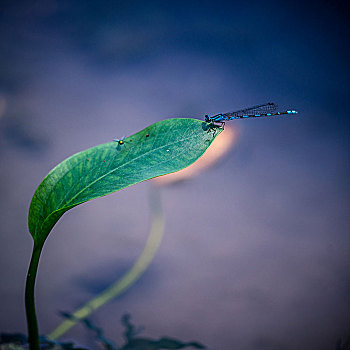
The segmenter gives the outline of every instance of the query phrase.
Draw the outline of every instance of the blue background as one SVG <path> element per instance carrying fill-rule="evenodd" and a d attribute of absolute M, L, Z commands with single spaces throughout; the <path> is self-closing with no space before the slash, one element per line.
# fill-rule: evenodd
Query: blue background
<path fill-rule="evenodd" d="M 119 299 L 98 311 L 93 317 L 111 339 L 121 343 L 120 315 L 130 311 L 135 323 L 146 326 L 145 335 L 152 337 L 169 336 L 185 340 L 195 339 L 214 349 L 334 349 L 337 339 L 349 335 L 350 290 L 349 225 L 349 4 L 345 1 L 230 1 L 14 1 L 3 1 L 0 11 L 0 229 L 0 278 L 0 331 L 26 331 L 23 300 L 24 281 L 32 244 L 27 228 L 27 212 L 33 192 L 47 172 L 66 157 L 85 148 L 136 132 L 154 122 L 171 117 L 201 117 L 272 101 L 278 103 L 282 110 L 293 108 L 301 113 L 296 117 L 234 121 L 229 124 L 240 132 L 237 144 L 220 164 L 186 183 L 165 189 L 162 194 L 167 218 L 165 239 L 151 267 L 137 284 Z M 141 251 L 147 236 L 149 183 L 143 183 L 113 195 L 83 205 L 66 214 L 54 229 L 45 247 L 37 285 L 38 314 L 41 333 L 49 333 L 60 321 L 57 310 L 74 310 L 128 269 Z M 79 326 L 64 337 L 84 345 L 93 346 L 92 338 Z"/>

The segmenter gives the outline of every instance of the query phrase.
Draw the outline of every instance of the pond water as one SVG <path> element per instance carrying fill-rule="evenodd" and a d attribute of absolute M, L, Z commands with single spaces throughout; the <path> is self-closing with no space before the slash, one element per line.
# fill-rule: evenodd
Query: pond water
<path fill-rule="evenodd" d="M 117 344 L 122 344 L 122 315 L 130 313 L 134 324 L 145 328 L 142 335 L 156 339 L 166 335 L 184 342 L 197 341 L 213 349 L 334 349 L 337 339 L 347 336 L 350 305 L 349 293 L 348 174 L 348 126 L 345 77 L 348 72 L 348 49 L 341 50 L 341 33 L 348 33 L 341 8 L 323 3 L 315 8 L 270 2 L 247 4 L 232 3 L 169 5 L 160 2 L 100 3 L 40 1 L 31 7 L 20 1 L 11 1 L 4 7 L 0 30 L 2 37 L 0 108 L 0 214 L 1 230 L 0 279 L 0 331 L 26 332 L 23 297 L 24 281 L 32 243 L 27 227 L 27 216 L 30 200 L 37 186 L 50 169 L 75 152 L 134 133 L 159 120 L 174 117 L 202 117 L 271 101 L 300 111 L 297 117 L 232 121 L 228 127 L 237 134 L 234 145 L 217 164 L 176 185 L 165 185 L 160 189 L 166 225 L 162 243 L 152 263 L 139 281 L 114 301 L 103 307 L 90 318 Z M 47 335 L 62 321 L 58 311 L 74 311 L 129 270 L 144 247 L 151 222 L 149 198 L 155 183 L 146 182 L 80 206 L 65 214 L 53 230 L 45 246 L 39 270 L 36 294 L 40 331 Z M 75 340 L 81 345 L 98 348 L 92 336 L 81 325 L 64 334 L 63 340 Z"/>

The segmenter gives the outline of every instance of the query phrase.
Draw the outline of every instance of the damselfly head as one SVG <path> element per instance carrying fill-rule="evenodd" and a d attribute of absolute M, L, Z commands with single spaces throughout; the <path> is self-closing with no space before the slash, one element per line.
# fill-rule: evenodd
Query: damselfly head
<path fill-rule="evenodd" d="M 208 115 L 205 115 L 205 122 L 210 123 L 208 122 L 212 122 L 211 121 Z"/>

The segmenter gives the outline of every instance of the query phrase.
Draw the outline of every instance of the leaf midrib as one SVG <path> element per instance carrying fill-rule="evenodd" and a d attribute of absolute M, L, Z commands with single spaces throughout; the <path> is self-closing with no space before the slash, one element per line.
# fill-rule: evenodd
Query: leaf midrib
<path fill-rule="evenodd" d="M 80 191 L 67 202 L 66 205 L 68 205 L 77 197 L 88 188 L 105 177 L 127 165 L 136 160 L 147 155 L 147 154 L 161 149 L 162 148 L 168 147 L 169 145 L 173 145 L 185 140 L 191 139 L 191 136 L 187 138 L 181 139 L 175 142 L 164 145 L 157 148 L 154 148 L 149 151 L 130 160 L 115 168 L 111 170 L 105 174 L 99 177 L 90 183 Z M 55 210 L 59 210 L 59 207 L 58 209 Z"/>

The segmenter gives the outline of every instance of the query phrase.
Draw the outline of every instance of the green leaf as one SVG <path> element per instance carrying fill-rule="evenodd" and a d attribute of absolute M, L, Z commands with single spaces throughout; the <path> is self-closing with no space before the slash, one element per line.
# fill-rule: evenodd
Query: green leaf
<path fill-rule="evenodd" d="M 192 164 L 203 154 L 217 135 L 221 132 L 220 128 L 214 130 L 209 124 L 195 119 L 177 118 L 158 122 L 125 139 L 123 144 L 112 142 L 100 145 L 78 153 L 68 158 L 56 166 L 44 179 L 37 189 L 31 201 L 28 220 L 29 230 L 36 244 L 42 245 L 59 218 L 68 210 L 82 203 L 114 192 L 139 182 L 180 170 Z"/>

